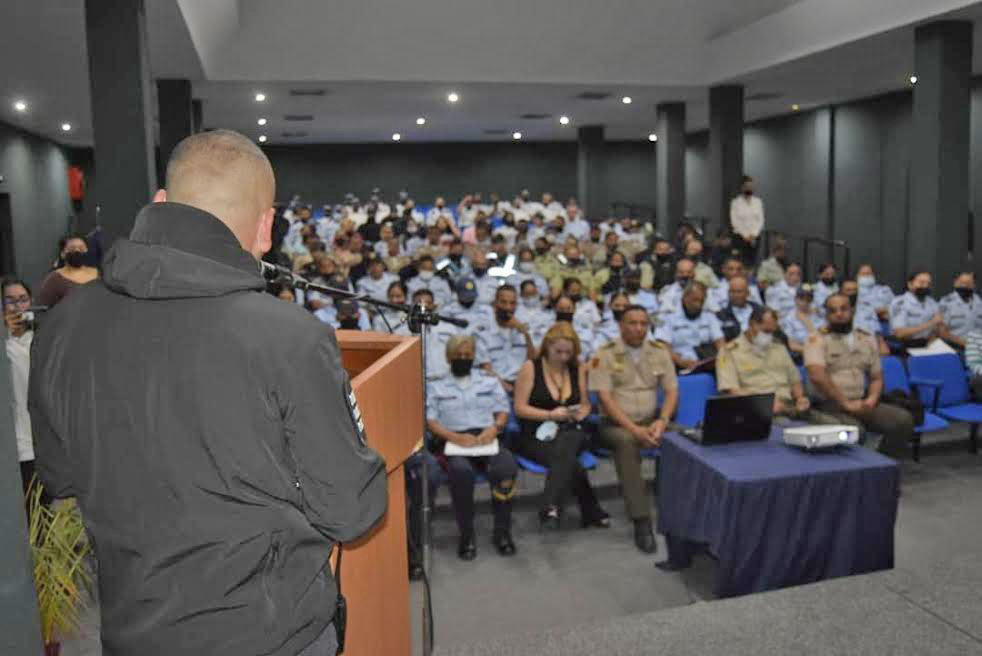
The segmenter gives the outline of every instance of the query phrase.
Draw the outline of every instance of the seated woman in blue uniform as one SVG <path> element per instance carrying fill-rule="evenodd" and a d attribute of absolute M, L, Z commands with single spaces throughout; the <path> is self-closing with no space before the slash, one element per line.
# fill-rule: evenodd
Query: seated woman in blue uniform
<path fill-rule="evenodd" d="M 462 560 L 473 560 L 477 554 L 474 533 L 474 489 L 476 472 L 486 475 L 491 487 L 494 524 L 492 541 L 499 554 L 510 557 L 516 550 L 511 535 L 511 513 L 517 467 L 513 454 L 496 440 L 505 427 L 509 411 L 509 401 L 497 379 L 474 367 L 475 341 L 472 335 L 454 335 L 447 340 L 446 355 L 451 374 L 429 382 L 427 389 L 427 425 L 433 436 L 444 443 L 441 448 L 446 461 L 452 501 L 460 534 L 458 554 Z M 466 450 L 490 446 L 497 443 L 496 453 L 484 455 L 467 455 Z M 462 449 L 454 449 L 455 455 L 446 454 L 446 448 L 451 444 Z"/>
<path fill-rule="evenodd" d="M 548 468 L 542 506 L 539 512 L 542 527 L 551 530 L 559 529 L 565 499 L 571 491 L 579 503 L 582 527 L 610 527 L 609 516 L 600 506 L 590 485 L 587 474 L 578 461 L 578 453 L 587 448 L 588 436 L 581 425 L 590 412 L 585 370 L 579 363 L 580 344 L 576 333 L 569 321 L 558 321 L 544 336 L 538 357 L 524 363 L 516 379 L 514 397 L 516 414 L 521 422 L 521 433 L 515 446 L 516 453 Z"/>

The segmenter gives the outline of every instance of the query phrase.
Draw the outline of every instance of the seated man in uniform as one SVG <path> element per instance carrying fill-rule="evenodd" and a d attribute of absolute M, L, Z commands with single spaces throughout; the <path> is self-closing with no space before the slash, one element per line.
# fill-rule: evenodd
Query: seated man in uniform
<path fill-rule="evenodd" d="M 810 381 L 820 399 L 816 404 L 818 409 L 844 423 L 858 425 L 869 431 L 882 434 L 884 438 L 879 446 L 883 453 L 896 457 L 906 453 L 914 430 L 914 423 L 910 412 L 897 406 L 880 403 L 883 382 L 879 350 L 873 336 L 853 326 L 853 309 L 847 297 L 836 292 L 827 299 L 825 305 L 827 326 L 816 333 L 809 336 L 804 351 L 804 359 Z"/>
<path fill-rule="evenodd" d="M 683 293 L 681 309 L 665 318 L 656 331 L 655 338 L 671 348 L 671 358 L 679 370 L 689 369 L 710 358 L 722 348 L 725 342 L 719 321 L 715 315 L 703 309 L 707 290 L 700 282 L 691 281 Z"/>
<path fill-rule="evenodd" d="M 494 313 L 490 306 L 479 302 L 479 288 L 474 279 L 468 276 L 461 276 L 455 286 L 456 300 L 441 308 L 441 313 L 453 318 L 465 320 L 469 323 L 464 332 L 474 335 L 478 335 L 491 326 L 494 321 Z"/>
<path fill-rule="evenodd" d="M 502 284 L 497 290 L 493 307 L 495 314 L 495 322 L 479 335 L 478 351 L 483 352 L 487 359 L 485 366 L 486 372 L 498 378 L 506 392 L 512 393 L 518 372 L 525 360 L 535 358 L 536 351 L 528 326 L 516 320 L 515 313 L 517 306 L 517 293 L 514 287 Z"/>
<path fill-rule="evenodd" d="M 908 280 L 906 293 L 894 299 L 890 307 L 890 328 L 895 337 L 908 346 L 921 346 L 940 336 L 944 320 L 937 302 L 931 297 L 932 275 L 925 271 L 913 272 Z"/>
<path fill-rule="evenodd" d="M 668 316 L 680 310 L 683 291 L 693 279 L 695 267 L 695 262 L 686 258 L 682 258 L 675 263 L 675 281 L 663 287 L 658 297 L 659 311 L 659 319 L 663 321 Z"/>
<path fill-rule="evenodd" d="M 749 301 L 758 305 L 764 305 L 758 286 L 749 283 L 743 262 L 737 257 L 731 256 L 726 258 L 722 266 L 722 272 L 724 277 L 715 288 L 710 289 L 707 301 L 707 308 L 720 310 L 729 302 L 729 281 L 736 277 L 741 277 L 748 282 Z"/>
<path fill-rule="evenodd" d="M 635 526 L 634 538 L 636 546 L 644 553 L 655 553 L 656 544 L 651 521 L 651 503 L 647 496 L 641 470 L 641 448 L 657 447 L 677 405 L 678 393 L 675 369 L 668 350 L 664 345 L 648 340 L 650 321 L 646 309 L 639 305 L 629 305 L 620 317 L 621 337 L 601 347 L 592 361 L 588 380 L 589 388 L 598 393 L 604 417 L 599 435 L 602 442 L 614 451 L 614 459 L 629 515 Z M 664 400 L 659 410 L 657 397 L 659 388 L 664 392 Z"/>
<path fill-rule="evenodd" d="M 877 284 L 873 266 L 865 262 L 857 268 L 856 279 L 859 289 L 857 307 L 867 305 L 872 308 L 878 319 L 882 321 L 889 320 L 889 307 L 894 298 L 893 292 L 888 285 Z"/>
<path fill-rule="evenodd" d="M 750 300 L 750 287 L 746 278 L 741 275 L 734 275 L 727 282 L 728 294 L 727 301 L 716 314 L 724 334 L 724 338 L 729 341 L 734 339 L 747 330 L 752 313 L 762 305 Z"/>
<path fill-rule="evenodd" d="M 780 319 L 783 319 L 795 310 L 795 300 L 798 289 L 801 285 L 802 271 L 800 266 L 796 263 L 789 263 L 785 269 L 783 279 L 779 282 L 768 287 L 765 293 L 766 305 L 776 311 Z"/>
<path fill-rule="evenodd" d="M 973 331 L 982 329 L 982 298 L 976 293 L 974 272 L 967 271 L 958 274 L 954 280 L 953 291 L 943 298 L 939 304 L 944 322 L 944 327 L 941 331 L 941 336 L 947 341 L 961 349 L 965 349 L 967 336 Z"/>
<path fill-rule="evenodd" d="M 858 282 L 852 280 L 844 280 L 841 285 L 840 292 L 848 298 L 853 309 L 853 326 L 873 335 L 877 342 L 880 355 L 890 355 L 890 350 L 881 333 L 881 325 L 872 307 L 868 304 L 862 305 L 858 304 L 859 290 Z"/>

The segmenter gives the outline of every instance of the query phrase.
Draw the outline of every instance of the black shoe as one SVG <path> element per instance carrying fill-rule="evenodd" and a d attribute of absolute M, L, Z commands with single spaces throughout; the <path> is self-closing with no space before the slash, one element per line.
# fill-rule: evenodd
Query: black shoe
<path fill-rule="evenodd" d="M 558 509 L 554 507 L 548 507 L 539 511 L 540 527 L 542 530 L 555 531 L 560 529 L 560 515 Z"/>
<path fill-rule="evenodd" d="M 634 519 L 634 540 L 638 549 L 644 553 L 649 554 L 654 554 L 657 550 L 657 543 L 654 535 L 650 518 Z"/>
<path fill-rule="evenodd" d="M 460 539 L 458 549 L 458 555 L 461 560 L 468 561 L 474 560 L 476 558 L 477 552 L 473 535 L 468 536 L 462 536 Z"/>
<path fill-rule="evenodd" d="M 603 528 L 608 528 L 611 526 L 610 517 L 603 509 L 597 506 L 582 516 L 581 525 L 583 529 L 592 527 Z"/>
<path fill-rule="evenodd" d="M 500 532 L 496 532 L 493 538 L 493 543 L 497 551 L 500 555 L 505 557 L 514 555 L 516 552 L 516 547 L 509 532 L 505 531 Z"/>

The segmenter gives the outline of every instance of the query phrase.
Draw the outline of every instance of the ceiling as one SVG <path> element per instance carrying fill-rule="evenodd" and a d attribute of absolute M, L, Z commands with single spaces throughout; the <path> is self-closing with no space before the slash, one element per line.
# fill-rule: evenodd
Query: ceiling
<path fill-rule="evenodd" d="M 804 109 L 904 88 L 913 67 L 913 26 L 937 16 L 982 20 L 982 3 L 959 0 L 703 0 L 494 0 L 146 0 L 151 75 L 156 78 L 181 77 L 193 80 L 195 97 L 203 99 L 205 126 L 236 129 L 255 137 L 265 133 L 270 143 L 353 142 L 387 141 L 398 131 L 404 141 L 502 141 L 519 130 L 525 140 L 574 140 L 577 126 L 603 124 L 608 139 L 641 140 L 654 130 L 655 103 L 686 101 L 688 130 L 708 125 L 707 86 L 720 83 L 746 84 L 748 121 L 789 112 L 793 103 Z M 92 144 L 83 0 L 5 0 L 0 7 L 0 119 L 68 145 Z M 584 100 L 576 97 L 584 91 L 611 94 L 603 100 Z M 21 97 L 29 103 L 29 111 L 17 114 L 11 105 Z M 321 96 L 293 96 L 291 90 L 325 90 Z M 982 72 L 982 45 L 975 48 L 975 72 Z M 457 105 L 445 101 L 451 89 L 461 94 Z M 286 115 L 311 116 L 311 121 L 286 121 Z M 265 103 L 254 102 L 257 90 L 268 95 Z M 255 123 L 261 115 L 270 121 L 263 129 Z M 559 125 L 560 114 L 572 118 L 568 126 Z M 525 114 L 546 114 L 543 119 L 521 118 Z M 427 117 L 426 126 L 415 125 L 417 116 Z M 69 133 L 59 129 L 66 120 L 73 126 Z"/>

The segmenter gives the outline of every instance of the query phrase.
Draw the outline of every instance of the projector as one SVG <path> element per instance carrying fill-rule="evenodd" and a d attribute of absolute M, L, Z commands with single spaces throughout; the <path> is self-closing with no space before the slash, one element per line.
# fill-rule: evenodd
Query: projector
<path fill-rule="evenodd" d="M 838 446 L 859 444 L 859 428 L 851 425 L 808 425 L 804 426 L 783 429 L 783 439 L 786 444 L 808 450 L 815 450 L 826 449 Z"/>

